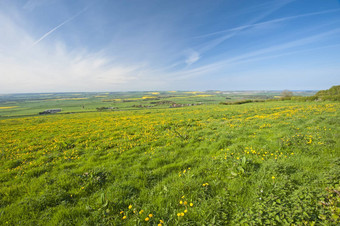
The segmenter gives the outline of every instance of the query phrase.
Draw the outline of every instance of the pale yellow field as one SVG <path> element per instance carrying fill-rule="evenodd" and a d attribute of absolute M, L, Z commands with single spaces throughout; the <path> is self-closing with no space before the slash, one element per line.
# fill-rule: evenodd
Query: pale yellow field
<path fill-rule="evenodd" d="M 5 107 L 0 107 L 0 110 L 5 109 L 10 109 L 18 107 L 19 106 L 7 106 Z"/>

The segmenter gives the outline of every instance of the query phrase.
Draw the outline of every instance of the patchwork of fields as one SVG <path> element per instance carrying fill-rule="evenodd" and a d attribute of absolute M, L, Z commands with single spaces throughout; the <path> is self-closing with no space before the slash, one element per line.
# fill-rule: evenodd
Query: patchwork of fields
<path fill-rule="evenodd" d="M 62 113 L 94 112 L 100 110 L 108 110 L 112 109 L 116 110 L 138 110 L 146 108 L 159 109 L 169 108 L 172 105 L 187 105 L 216 104 L 227 101 L 229 102 L 248 99 L 258 99 L 262 100 L 280 97 L 280 92 L 276 91 L 248 91 L 228 92 L 216 91 L 196 92 L 174 91 L 150 92 L 139 92 L 123 92 L 101 93 L 68 93 L 28 94 L 14 94 L 0 95 L 0 120 L 6 118 L 38 115 L 41 112 L 47 109 L 51 109 L 58 108 L 62 109 Z M 310 96 L 316 92 L 310 91 L 302 91 L 293 93 L 299 96 Z"/>
<path fill-rule="evenodd" d="M 302 102 L 282 101 L 244 104 L 240 105 L 204 105 L 181 108 L 149 109 L 130 111 L 91 112 L 80 114 L 51 115 L 42 117 L 27 117 L 0 120 L 0 224 L 77 225 L 86 224 L 127 225 L 184 225 L 207 224 L 217 225 L 253 224 L 334 224 L 338 223 L 339 202 L 334 191 L 339 191 L 340 171 L 340 104 L 336 102 Z"/>

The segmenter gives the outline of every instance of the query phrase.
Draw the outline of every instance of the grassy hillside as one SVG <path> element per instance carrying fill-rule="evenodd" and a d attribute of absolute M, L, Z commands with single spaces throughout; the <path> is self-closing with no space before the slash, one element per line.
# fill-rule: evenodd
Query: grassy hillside
<path fill-rule="evenodd" d="M 248 103 L 243 105 L 205 105 L 182 108 L 146 109 L 138 111 L 94 112 L 90 113 L 7 119 L 0 120 L 0 225 L 18 225 L 158 225 L 193 225 L 210 224 L 214 225 L 257 224 L 318 224 L 335 225 L 339 223 L 340 157 L 340 104 L 336 102 L 285 102 Z"/>

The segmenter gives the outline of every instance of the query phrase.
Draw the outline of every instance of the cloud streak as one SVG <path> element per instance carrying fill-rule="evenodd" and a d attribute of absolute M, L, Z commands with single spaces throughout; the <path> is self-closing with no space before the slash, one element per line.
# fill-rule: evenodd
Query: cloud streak
<path fill-rule="evenodd" d="M 211 33 L 202 35 L 195 37 L 196 38 L 203 38 L 207 37 L 221 34 L 229 32 L 238 31 L 243 30 L 247 28 L 250 28 L 258 26 L 271 24 L 288 21 L 291 20 L 306 17 L 318 15 L 327 14 L 331 13 L 340 12 L 340 9 L 335 9 L 331 10 L 328 10 L 317 12 L 302 14 L 294 16 L 284 17 L 267 21 L 263 22 L 245 25 L 232 28 Z"/>
<path fill-rule="evenodd" d="M 50 35 L 57 30 L 66 24 L 70 22 L 83 13 L 89 8 L 87 7 L 85 8 L 74 15 L 61 23 L 60 24 L 49 31 L 47 32 L 34 42 L 31 46 L 32 47 L 33 47 Z"/>
<path fill-rule="evenodd" d="M 197 77 L 201 75 L 215 72 L 222 69 L 224 67 L 228 66 L 232 66 L 236 63 L 241 64 L 239 63 L 244 63 L 253 61 L 273 58 L 286 55 L 288 53 L 281 53 L 277 55 L 267 56 L 262 56 L 265 54 L 269 54 L 281 51 L 284 51 L 293 48 L 310 44 L 314 43 L 323 39 L 324 38 L 340 33 L 340 28 L 332 29 L 332 30 L 315 35 L 308 37 L 284 43 L 277 45 L 264 48 L 254 51 L 242 54 L 223 60 L 191 69 L 173 73 L 170 75 L 178 80 L 192 78 Z M 292 55 L 295 52 L 291 52 Z"/>
<path fill-rule="evenodd" d="M 232 29 L 229 29 L 230 33 L 208 41 L 204 43 L 201 47 L 195 48 L 196 52 L 199 57 L 199 58 L 196 57 L 191 59 L 196 59 L 191 63 L 190 64 L 191 61 L 187 59 L 186 62 L 187 65 L 191 65 L 192 63 L 197 61 L 200 57 L 201 58 L 204 53 L 209 51 L 215 48 L 220 45 L 227 40 L 232 38 L 238 34 L 240 32 L 250 27 L 254 26 L 255 23 L 283 7 L 292 2 L 296 0 L 287 0 L 285 1 L 277 1 L 273 3 L 275 4 L 270 4 L 270 9 L 265 10 L 265 12 L 264 12 L 258 16 L 250 20 L 247 25 L 240 26 L 236 28 Z M 202 36 L 198 36 L 200 37 L 204 37 L 211 36 L 211 34 L 209 34 Z M 213 34 L 217 34 L 216 32 Z"/>
<path fill-rule="evenodd" d="M 194 51 L 192 51 L 188 57 L 185 62 L 186 62 L 187 65 L 190 65 L 194 63 L 200 59 L 200 54 L 198 52 Z"/>

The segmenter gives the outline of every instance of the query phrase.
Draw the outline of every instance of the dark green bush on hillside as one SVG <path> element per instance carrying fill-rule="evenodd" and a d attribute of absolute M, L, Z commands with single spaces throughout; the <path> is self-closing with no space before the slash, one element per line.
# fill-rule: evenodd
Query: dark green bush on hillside
<path fill-rule="evenodd" d="M 321 100 L 327 100 L 336 101 L 340 101 L 340 85 L 336 86 L 334 86 L 327 90 L 322 90 L 316 93 L 315 95 L 316 99 Z"/>
<path fill-rule="evenodd" d="M 284 98 L 283 96 L 280 100 L 287 100 L 306 101 L 340 101 L 340 85 L 337 86 L 334 86 L 327 90 L 321 90 L 314 95 L 313 96 L 303 97 L 296 97 L 296 96 Z"/>
<path fill-rule="evenodd" d="M 336 86 L 332 86 L 330 89 L 326 90 L 322 90 L 316 93 L 316 96 L 335 96 L 340 95 L 340 85 Z"/>

